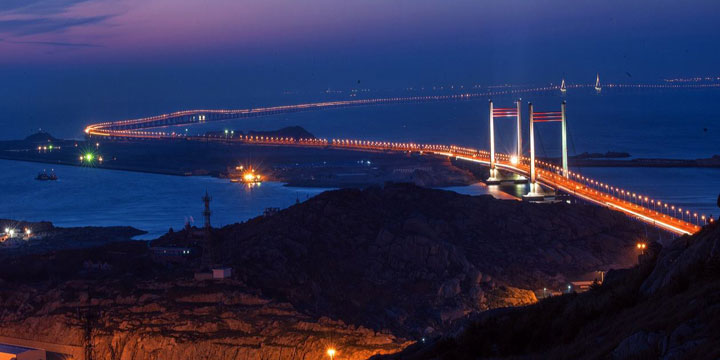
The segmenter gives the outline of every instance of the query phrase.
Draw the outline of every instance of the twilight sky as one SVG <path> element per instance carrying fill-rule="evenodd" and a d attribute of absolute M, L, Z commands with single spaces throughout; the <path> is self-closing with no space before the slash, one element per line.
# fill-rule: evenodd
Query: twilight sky
<path fill-rule="evenodd" d="M 314 91 L 329 88 L 367 87 L 378 89 L 453 83 L 494 84 L 507 82 L 546 83 L 564 76 L 571 82 L 591 82 L 598 71 L 606 81 L 652 81 L 671 76 L 717 74 L 720 61 L 720 28 L 717 18 L 720 13 L 720 1 L 714 0 L 380 0 L 0 0 L 0 111 L 29 119 L 24 124 L 36 125 L 49 112 L 84 120 L 94 115 L 116 117 L 193 106 L 242 106 L 228 91 L 275 94 L 285 90 Z M 117 114 L 107 114 L 110 105 Z"/>
<path fill-rule="evenodd" d="M 213 64 L 271 65 L 295 70 L 327 68 L 327 73 L 354 68 L 361 72 L 407 69 L 422 71 L 435 67 L 453 67 L 451 76 L 487 76 L 498 71 L 521 74 L 520 78 L 551 79 L 561 73 L 571 74 L 627 72 L 650 76 L 700 73 L 713 70 L 720 57 L 717 17 L 720 7 L 719 1 L 545 0 L 302 0 L 1 0 L 0 8 L 0 63 L 6 66 L 56 64 L 65 65 L 142 64 L 198 64 L 206 61 Z M 549 74 L 537 74 L 541 69 Z"/>

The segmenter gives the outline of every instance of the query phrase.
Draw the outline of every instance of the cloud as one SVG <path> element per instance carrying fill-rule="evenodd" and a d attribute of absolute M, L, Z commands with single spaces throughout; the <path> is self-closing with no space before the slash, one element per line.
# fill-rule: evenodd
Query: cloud
<path fill-rule="evenodd" d="M 20 36 L 62 32 L 67 29 L 74 27 L 96 24 L 100 23 L 112 17 L 111 15 L 104 15 L 102 16 L 71 18 L 60 18 L 42 17 L 27 19 L 20 19 L 0 20 L 0 33 L 5 33 Z"/>
<path fill-rule="evenodd" d="M 90 0 L 0 0 L 0 13 L 6 13 L 11 12 L 29 14 L 43 15 L 60 13 L 80 3 L 86 2 Z"/>
<path fill-rule="evenodd" d="M 101 45 L 86 43 L 73 43 L 65 42 L 43 41 L 7 41 L 10 43 L 18 44 L 39 45 L 44 46 L 67 47 L 84 47 L 95 48 L 104 47 Z"/>

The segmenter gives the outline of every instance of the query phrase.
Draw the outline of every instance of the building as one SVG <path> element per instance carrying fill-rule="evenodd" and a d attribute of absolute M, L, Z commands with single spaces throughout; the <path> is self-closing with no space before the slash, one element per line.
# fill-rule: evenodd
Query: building
<path fill-rule="evenodd" d="M 229 267 L 214 267 L 207 271 L 202 271 L 194 273 L 194 278 L 196 281 L 213 280 L 220 280 L 227 279 L 231 278 L 232 274 L 232 269 Z"/>
<path fill-rule="evenodd" d="M 213 275 L 213 279 L 226 279 L 231 277 L 231 272 L 232 272 L 230 267 L 224 267 L 220 268 L 213 268 L 212 271 Z"/>
<path fill-rule="evenodd" d="M 46 350 L 35 349 L 23 347 L 4 344 L 0 344 L 0 360 L 46 360 Z"/>
<path fill-rule="evenodd" d="M 568 284 L 568 293 L 571 290 L 575 292 L 584 292 L 589 290 L 596 281 L 594 280 L 584 280 L 580 281 L 573 281 Z"/>
<path fill-rule="evenodd" d="M 153 259 L 159 262 L 168 263 L 172 262 L 179 263 L 184 262 L 191 258 L 195 253 L 192 248 L 186 247 L 151 247 L 150 249 L 152 253 Z"/>

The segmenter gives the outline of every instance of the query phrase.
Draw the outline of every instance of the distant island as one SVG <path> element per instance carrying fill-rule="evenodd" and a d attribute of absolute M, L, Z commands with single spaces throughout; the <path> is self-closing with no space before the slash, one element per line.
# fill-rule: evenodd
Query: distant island
<path fill-rule="evenodd" d="M 661 167 L 665 168 L 682 167 L 690 168 L 697 167 L 705 167 L 716 168 L 720 167 L 720 155 L 714 155 L 708 158 L 694 159 L 647 158 L 632 158 L 631 154 L 624 152 L 619 152 L 609 151 L 605 153 L 590 153 L 586 152 L 573 156 L 569 156 L 568 160 L 569 166 L 584 167 Z M 560 158 L 554 158 L 542 157 L 538 159 L 550 162 L 560 163 Z"/>
<path fill-rule="evenodd" d="M 116 139 L 90 140 L 70 140 L 58 139 L 45 132 L 38 132 L 22 140 L 0 141 L 0 159 L 16 160 L 166 174 L 184 176 L 205 176 L 226 177 L 238 166 L 252 167 L 262 174 L 264 180 L 283 182 L 291 186 L 318 187 L 352 187 L 382 184 L 387 181 L 410 182 L 423 186 L 438 187 L 468 185 L 477 182 L 484 177 L 455 164 L 454 160 L 441 156 L 411 154 L 388 151 L 367 151 L 318 147 L 279 146 L 275 145 L 229 142 L 222 142 L 223 138 L 231 139 L 242 135 L 302 139 L 315 139 L 314 135 L 300 126 L 292 126 L 273 131 L 251 131 L 244 132 L 240 130 L 212 131 L 201 136 L 153 141 Z"/>
<path fill-rule="evenodd" d="M 235 136 L 247 135 L 252 136 L 279 137 L 286 138 L 291 138 L 296 140 L 301 139 L 315 139 L 315 136 L 302 127 L 298 126 L 289 126 L 277 130 L 261 131 L 250 130 L 246 132 L 242 130 L 234 130 L 212 131 L 206 132 L 207 135 L 214 136 L 226 136 L 227 134 L 231 134 Z"/>

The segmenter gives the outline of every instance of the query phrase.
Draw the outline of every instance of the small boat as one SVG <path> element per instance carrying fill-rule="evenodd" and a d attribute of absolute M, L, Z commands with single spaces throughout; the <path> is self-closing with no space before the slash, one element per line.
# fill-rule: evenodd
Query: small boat
<path fill-rule="evenodd" d="M 36 176 L 36 180 L 46 181 L 51 180 L 56 180 L 58 179 L 57 175 L 52 170 L 50 174 L 49 174 L 44 170 Z"/>
<path fill-rule="evenodd" d="M 601 90 L 601 87 L 599 77 L 599 72 L 596 76 L 595 90 L 598 92 L 602 91 Z"/>

